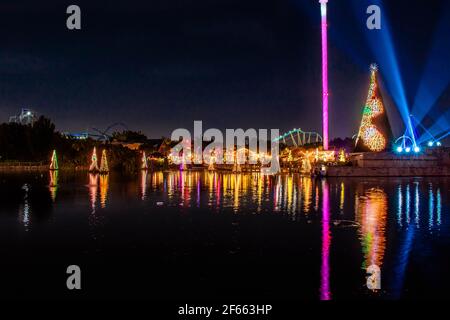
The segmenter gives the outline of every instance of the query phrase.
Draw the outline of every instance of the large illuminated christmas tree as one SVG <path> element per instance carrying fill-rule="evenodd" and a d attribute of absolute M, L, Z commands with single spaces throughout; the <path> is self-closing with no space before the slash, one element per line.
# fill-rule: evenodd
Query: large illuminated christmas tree
<path fill-rule="evenodd" d="M 377 77 L 378 68 L 376 64 L 372 64 L 370 68 L 371 70 L 371 75 L 369 91 L 367 100 L 363 110 L 362 120 L 361 123 L 356 141 L 355 151 L 360 152 L 368 151 L 373 152 L 380 152 L 386 150 L 392 138 L 392 133 L 388 118 L 378 84 Z"/>

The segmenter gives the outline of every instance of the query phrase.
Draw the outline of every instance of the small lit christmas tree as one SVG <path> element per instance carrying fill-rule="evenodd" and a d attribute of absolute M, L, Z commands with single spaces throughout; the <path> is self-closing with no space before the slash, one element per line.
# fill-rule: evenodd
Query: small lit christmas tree
<path fill-rule="evenodd" d="M 214 167 L 215 159 L 215 152 L 213 151 L 210 156 L 208 170 L 212 171 L 215 170 L 215 165 Z"/>
<path fill-rule="evenodd" d="M 312 168 L 310 160 L 308 157 L 306 157 L 302 159 L 302 161 L 301 172 L 306 174 L 310 174 Z"/>
<path fill-rule="evenodd" d="M 389 140 L 392 140 L 392 134 L 387 115 L 385 110 L 383 101 L 378 84 L 377 77 L 378 67 L 375 63 L 370 66 L 371 71 L 371 75 L 369 91 L 366 103 L 364 107 L 362 119 L 356 142 L 355 151 L 367 151 L 378 152 L 383 151 L 387 148 Z"/>
<path fill-rule="evenodd" d="M 338 158 L 339 162 L 344 163 L 347 161 L 346 155 L 344 149 L 342 149 L 339 151 L 339 155 Z"/>
<path fill-rule="evenodd" d="M 94 146 L 93 152 L 91 158 L 91 164 L 89 168 L 89 171 L 92 172 L 98 172 L 99 170 L 98 164 L 98 160 L 96 152 L 96 148 Z"/>
<path fill-rule="evenodd" d="M 143 154 L 141 162 L 142 160 L 142 164 L 141 169 L 143 170 L 147 170 L 148 168 L 148 164 L 146 154 L 144 150 Z"/>
<path fill-rule="evenodd" d="M 56 154 L 56 150 L 53 150 L 52 158 L 51 159 L 50 170 L 57 170 L 59 169 L 58 164 L 57 156 Z"/>
<path fill-rule="evenodd" d="M 287 159 L 288 162 L 292 162 L 293 161 L 292 150 L 289 150 L 289 153 Z"/>
<path fill-rule="evenodd" d="M 100 170 L 98 170 L 102 173 L 108 173 L 109 171 L 109 170 L 107 159 L 106 152 L 105 148 L 102 152 L 102 156 L 100 164 Z"/>

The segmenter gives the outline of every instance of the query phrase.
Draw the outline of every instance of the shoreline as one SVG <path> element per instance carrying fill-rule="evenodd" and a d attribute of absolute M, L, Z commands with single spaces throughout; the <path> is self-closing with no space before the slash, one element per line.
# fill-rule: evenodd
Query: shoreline
<path fill-rule="evenodd" d="M 450 177 L 450 167 L 445 166 L 441 167 L 377 167 L 363 168 L 355 166 L 331 166 L 327 168 L 326 177 L 352 178 L 355 177 L 415 177 Z M 17 165 L 1 166 L 0 164 L 0 173 L 9 173 L 46 172 L 50 171 L 48 165 Z M 222 173 L 243 174 L 250 174 L 259 173 L 256 171 L 251 171 L 233 172 L 230 170 L 217 169 L 212 171 L 207 169 L 199 170 L 198 168 L 182 170 L 185 172 L 197 172 L 201 171 Z M 89 172 L 88 167 L 60 167 L 58 171 L 61 172 Z M 292 174 L 305 175 L 303 173 L 291 171 L 284 170 L 276 175 L 288 175 Z M 154 172 L 175 172 L 180 170 L 174 169 L 167 170 L 154 170 Z M 150 172 L 153 170 L 146 170 Z"/>
<path fill-rule="evenodd" d="M 372 167 L 368 168 L 354 167 L 346 166 L 348 167 L 327 167 L 327 177 L 393 177 L 391 178 L 400 177 L 450 177 L 450 167 Z"/>

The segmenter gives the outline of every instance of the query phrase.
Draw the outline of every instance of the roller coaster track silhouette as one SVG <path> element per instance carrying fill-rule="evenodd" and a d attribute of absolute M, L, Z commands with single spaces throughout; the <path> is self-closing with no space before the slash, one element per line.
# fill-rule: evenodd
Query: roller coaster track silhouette
<path fill-rule="evenodd" d="M 288 145 L 292 145 L 296 147 L 305 145 L 310 144 L 316 144 L 322 142 L 322 136 L 316 132 L 306 132 L 300 129 L 294 129 L 288 132 L 273 140 L 276 141 L 281 142 Z"/>
<path fill-rule="evenodd" d="M 93 127 L 92 130 L 93 130 L 99 134 L 89 134 L 89 136 L 95 137 L 99 139 L 99 140 L 103 140 L 105 141 L 112 137 L 112 136 L 113 135 L 109 134 L 110 130 L 116 127 L 121 127 L 126 130 L 128 130 L 128 129 L 127 125 L 122 122 L 117 122 L 110 125 L 104 130 L 103 130 L 96 128 Z"/>

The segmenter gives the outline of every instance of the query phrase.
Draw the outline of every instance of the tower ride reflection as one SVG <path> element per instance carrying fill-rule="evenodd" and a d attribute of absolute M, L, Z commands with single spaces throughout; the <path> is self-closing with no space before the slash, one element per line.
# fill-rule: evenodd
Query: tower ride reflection
<path fill-rule="evenodd" d="M 321 258 L 322 256 L 321 267 L 321 274 L 320 297 L 321 300 L 331 300 L 330 283 L 330 274 L 329 257 L 331 240 L 330 223 L 330 201 L 329 186 L 326 181 L 322 181 L 322 251 Z"/>

